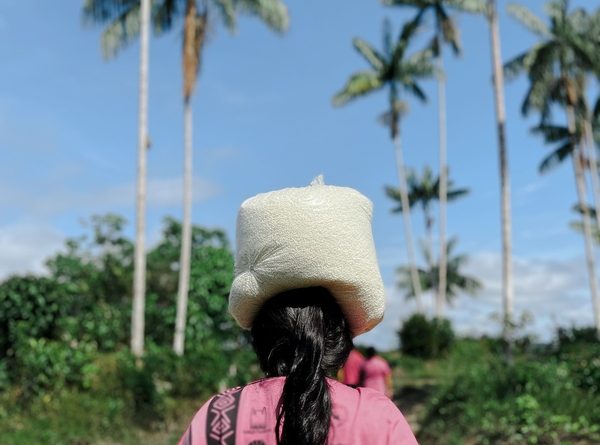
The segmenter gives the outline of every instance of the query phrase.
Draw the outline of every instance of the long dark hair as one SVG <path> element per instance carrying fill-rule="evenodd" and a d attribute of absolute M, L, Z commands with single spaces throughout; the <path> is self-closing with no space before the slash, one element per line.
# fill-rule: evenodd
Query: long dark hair
<path fill-rule="evenodd" d="M 325 445 L 328 436 L 331 414 L 331 401 L 326 376 L 340 369 L 346 360 L 353 346 L 352 339 L 348 324 L 335 300 L 325 288 L 314 287 L 284 292 L 270 299 L 261 309 L 253 324 L 252 330 L 253 344 L 261 366 L 267 377 L 287 376 L 277 410 L 276 436 L 278 445 L 304 444 L 309 445 Z"/>

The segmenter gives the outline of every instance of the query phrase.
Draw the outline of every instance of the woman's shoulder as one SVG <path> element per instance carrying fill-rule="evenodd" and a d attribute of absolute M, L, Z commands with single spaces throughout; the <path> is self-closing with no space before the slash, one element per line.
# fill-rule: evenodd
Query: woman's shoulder
<path fill-rule="evenodd" d="M 367 443 L 381 443 L 403 445 L 418 445 L 415 437 L 408 423 L 398 407 L 385 395 L 378 391 L 368 388 L 360 388 L 361 396 L 361 413 L 365 421 L 364 425 L 381 425 L 381 430 L 378 432 L 379 440 Z M 368 430 L 368 434 L 371 434 L 372 428 Z"/>

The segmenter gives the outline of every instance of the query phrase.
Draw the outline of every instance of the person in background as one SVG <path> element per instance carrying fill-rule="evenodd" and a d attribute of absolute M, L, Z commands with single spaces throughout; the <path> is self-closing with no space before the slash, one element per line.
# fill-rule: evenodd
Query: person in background
<path fill-rule="evenodd" d="M 350 353 L 343 367 L 340 371 L 338 375 L 338 379 L 343 383 L 351 387 L 356 388 L 360 386 L 360 375 L 361 369 L 365 359 L 363 355 L 358 350 L 354 348 Z"/>
<path fill-rule="evenodd" d="M 373 389 L 382 393 L 391 398 L 392 396 L 392 372 L 390 367 L 386 360 L 377 355 L 376 349 L 370 346 L 366 351 L 365 360 L 361 369 L 361 386 Z"/>
<path fill-rule="evenodd" d="M 309 187 L 285 189 L 258 195 L 245 201 L 238 214 L 235 274 L 229 297 L 229 311 L 240 326 L 251 331 L 252 343 L 265 378 L 215 395 L 202 406 L 181 438 L 179 445 L 342 445 L 417 445 L 417 441 L 401 412 L 384 394 L 367 388 L 352 388 L 331 378 L 345 363 L 353 347 L 353 338 L 373 328 L 384 317 L 385 293 L 375 253 L 371 224 L 372 204 L 365 196 L 350 188 L 324 185 L 319 177 Z"/>

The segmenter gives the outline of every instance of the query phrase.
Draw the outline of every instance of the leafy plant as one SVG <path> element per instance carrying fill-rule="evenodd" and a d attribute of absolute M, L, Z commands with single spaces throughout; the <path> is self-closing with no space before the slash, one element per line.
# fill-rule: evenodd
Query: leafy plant
<path fill-rule="evenodd" d="M 445 319 L 434 319 L 430 320 L 421 314 L 416 314 L 405 321 L 399 332 L 401 351 L 405 354 L 416 357 L 425 358 L 433 358 L 441 356 L 448 352 L 454 341 L 454 334 L 450 322 Z"/>

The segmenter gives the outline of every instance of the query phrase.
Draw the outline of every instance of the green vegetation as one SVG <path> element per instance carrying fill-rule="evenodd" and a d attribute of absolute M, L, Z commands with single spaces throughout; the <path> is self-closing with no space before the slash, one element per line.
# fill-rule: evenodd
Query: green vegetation
<path fill-rule="evenodd" d="M 454 340 L 454 334 L 448 320 L 442 319 L 435 319 L 429 320 L 421 314 L 415 314 L 405 322 L 399 332 L 401 351 L 408 356 L 423 358 L 437 358 L 446 354 L 452 345 Z"/>
<path fill-rule="evenodd" d="M 201 402 L 224 386 L 232 386 L 257 378 L 258 370 L 245 335 L 227 314 L 227 298 L 233 272 L 233 257 L 227 240 L 222 231 L 194 227 L 192 233 L 192 263 L 185 357 L 176 356 L 171 347 L 174 323 L 181 225 L 173 219 L 166 219 L 161 239 L 148 255 L 148 281 L 146 351 L 141 359 L 135 358 L 128 349 L 131 310 L 132 242 L 124 236 L 125 221 L 115 214 L 91 218 L 88 235 L 67 241 L 64 251 L 48 260 L 49 276 L 13 276 L 0 283 L 0 432 L 3 444 L 86 444 L 108 439 L 137 444 L 146 430 L 179 435 Z"/>
<path fill-rule="evenodd" d="M 486 338 L 457 340 L 445 356 L 435 359 L 424 360 L 391 352 L 385 356 L 396 369 L 396 402 L 417 429 L 420 442 L 428 445 L 451 444 L 596 444 L 600 439 L 600 347 L 593 328 L 560 330 L 555 343 L 533 346 L 531 341 L 520 341 L 511 365 L 504 360 L 502 340 Z"/>

